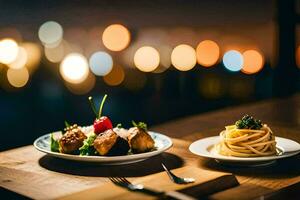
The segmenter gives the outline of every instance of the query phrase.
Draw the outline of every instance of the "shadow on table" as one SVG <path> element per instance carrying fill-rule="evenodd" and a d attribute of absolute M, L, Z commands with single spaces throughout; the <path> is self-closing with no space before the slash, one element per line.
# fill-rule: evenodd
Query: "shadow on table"
<path fill-rule="evenodd" d="M 289 158 L 281 159 L 274 163 L 269 165 L 257 167 L 241 167 L 229 166 L 218 163 L 215 160 L 211 159 L 206 159 L 201 161 L 199 165 L 203 167 L 204 168 L 211 169 L 219 171 L 228 172 L 232 173 L 236 175 L 248 176 L 255 175 L 255 177 L 260 177 L 276 179 L 292 177 L 299 176 L 300 174 L 300 154 L 297 155 Z"/>
<path fill-rule="evenodd" d="M 40 166 L 49 170 L 62 173 L 83 176 L 91 176 L 102 177 L 117 176 L 134 177 L 143 176 L 163 171 L 161 164 L 162 162 L 170 169 L 178 168 L 183 166 L 184 161 L 176 155 L 169 153 L 163 153 L 163 154 L 147 159 L 147 160 L 136 163 L 121 165 L 105 165 L 98 163 L 91 163 L 79 162 L 61 159 L 48 156 L 43 156 L 39 161 Z"/>

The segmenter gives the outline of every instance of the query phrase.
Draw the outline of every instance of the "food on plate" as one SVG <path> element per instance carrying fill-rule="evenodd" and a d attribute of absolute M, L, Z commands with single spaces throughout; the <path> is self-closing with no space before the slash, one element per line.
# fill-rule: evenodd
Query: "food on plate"
<path fill-rule="evenodd" d="M 133 153 L 134 152 L 139 153 L 146 152 L 154 148 L 154 141 L 147 131 L 147 126 L 145 123 L 141 122 L 140 121 L 137 125 L 134 121 L 132 122 L 134 126 L 128 130 L 128 137 L 127 135 L 128 142 Z"/>
<path fill-rule="evenodd" d="M 100 105 L 100 107 L 98 113 L 97 113 L 96 109 L 95 104 L 92 97 L 89 97 L 89 102 L 90 100 L 91 107 L 93 111 L 96 116 L 96 118 L 93 125 L 94 127 L 94 133 L 98 135 L 99 134 L 109 129 L 112 129 L 113 127 L 111 120 L 106 116 L 102 116 L 102 111 L 104 103 L 107 97 L 107 94 L 105 94 Z"/>
<path fill-rule="evenodd" d="M 83 142 L 87 137 L 75 123 L 74 125 L 66 128 L 65 131 L 66 131 L 64 135 L 60 138 L 59 143 L 59 151 L 62 153 L 75 153 L 83 144 Z"/>
<path fill-rule="evenodd" d="M 78 154 L 82 156 L 117 156 L 135 153 L 142 153 L 154 150 L 154 145 L 155 143 L 150 134 L 148 133 L 146 124 L 142 122 L 137 123 L 133 122 L 134 127 L 129 129 L 122 128 L 122 124 L 119 124 L 114 128 L 110 119 L 106 116 L 101 116 L 104 103 L 108 95 L 105 95 L 101 102 L 98 114 L 97 114 L 94 102 L 91 96 L 89 99 L 92 109 L 96 116 L 96 119 L 92 126 L 82 127 L 75 124 L 71 126 L 68 122 L 65 122 L 65 133 L 52 133 L 50 137 L 51 146 L 50 144 L 51 151 L 69 154 Z"/>
<path fill-rule="evenodd" d="M 98 135 L 94 141 L 93 145 L 96 150 L 101 156 L 108 155 L 115 155 L 113 156 L 121 155 L 125 155 L 128 153 L 129 147 L 127 140 L 121 137 L 115 132 L 111 129 L 110 129 Z"/>
<path fill-rule="evenodd" d="M 263 124 L 260 120 L 254 119 L 252 116 L 246 115 L 240 120 L 239 120 L 233 125 L 226 126 L 224 130 L 220 133 L 221 141 L 220 143 L 216 145 L 216 149 L 219 154 L 227 156 L 244 157 L 254 157 L 274 155 L 276 154 L 276 144 L 275 137 L 273 133 L 267 124 Z"/>

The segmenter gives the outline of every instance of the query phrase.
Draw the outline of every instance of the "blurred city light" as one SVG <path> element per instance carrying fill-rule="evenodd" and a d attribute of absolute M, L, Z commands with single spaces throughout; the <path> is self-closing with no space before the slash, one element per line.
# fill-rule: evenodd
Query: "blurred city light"
<path fill-rule="evenodd" d="M 21 46 L 26 50 L 27 58 L 26 66 L 30 73 L 31 73 L 39 66 L 41 58 L 41 51 L 40 47 L 36 44 L 35 43 L 25 42 L 27 43 L 22 43 Z"/>
<path fill-rule="evenodd" d="M 13 69 L 18 69 L 22 68 L 26 65 L 28 57 L 27 54 L 26 49 L 23 47 L 19 47 L 18 53 L 16 58 L 12 63 L 8 64 L 9 67 Z"/>
<path fill-rule="evenodd" d="M 196 53 L 193 47 L 190 46 L 185 44 L 183 44 L 176 46 L 173 50 L 171 56 L 171 61 L 174 67 L 179 70 L 182 71 L 187 71 L 192 69 L 196 64 Z"/>
<path fill-rule="evenodd" d="M 242 69 L 243 65 L 243 56 L 238 51 L 234 50 L 229 50 L 231 51 L 226 52 L 223 57 L 223 63 L 226 68 L 231 71 L 238 71 Z"/>
<path fill-rule="evenodd" d="M 103 45 L 104 43 L 105 47 L 112 51 L 120 51 L 126 48 L 128 45 L 130 41 L 130 33 L 128 29 L 124 26 L 119 24 L 115 24 L 108 26 L 104 31 L 102 37 Z"/>
<path fill-rule="evenodd" d="M 198 44 L 197 49 L 196 47 L 197 60 L 199 64 L 205 67 L 209 67 L 212 66 L 218 61 L 220 53 L 220 49 L 218 45 L 214 41 L 208 40 L 204 40 Z"/>
<path fill-rule="evenodd" d="M 148 46 L 143 46 L 136 51 L 134 57 L 134 63 L 137 68 L 141 71 L 146 72 L 150 72 L 155 70 L 159 65 L 160 61 L 160 57 L 159 53 L 155 48 Z"/>
<path fill-rule="evenodd" d="M 9 64 L 13 62 L 17 58 L 19 50 L 18 44 L 12 39 L 4 39 L 0 41 L 0 63 L 7 64 Z"/>
<path fill-rule="evenodd" d="M 25 86 L 29 79 L 29 73 L 27 69 L 27 68 L 24 67 L 20 69 L 15 69 L 9 68 L 7 71 L 7 78 L 10 85 L 14 87 L 19 88 Z"/>
<path fill-rule="evenodd" d="M 247 74 L 252 74 L 256 73 L 262 69 L 264 64 L 264 60 L 263 57 L 258 51 L 254 50 L 248 50 L 243 53 L 243 61 L 244 59 L 242 71 L 243 72 Z"/>
<path fill-rule="evenodd" d="M 96 82 L 96 78 L 95 75 L 89 72 L 87 78 L 82 82 L 78 84 L 71 83 L 69 82 L 65 82 L 65 84 L 68 90 L 74 94 L 79 95 L 83 95 L 91 91 L 94 87 Z"/>
<path fill-rule="evenodd" d="M 112 86 L 116 86 L 120 84 L 124 81 L 125 75 L 125 73 L 122 67 L 118 65 L 114 65 L 110 73 L 103 77 L 104 82 L 108 85 Z"/>
<path fill-rule="evenodd" d="M 79 83 L 83 82 L 87 77 L 89 73 L 88 63 L 86 58 L 81 54 L 77 53 L 71 53 L 64 58 L 60 65 L 60 72 L 63 78 L 68 82 L 76 84 Z"/>
<path fill-rule="evenodd" d="M 110 73 L 113 67 L 113 60 L 111 56 L 107 53 L 102 51 L 98 51 L 98 52 L 93 53 L 89 60 L 89 65 L 92 72 L 96 75 L 100 76 L 104 76 Z"/>
<path fill-rule="evenodd" d="M 57 63 L 61 61 L 64 57 L 66 52 L 65 41 L 60 42 L 57 46 L 52 48 L 45 46 L 44 49 L 45 56 L 50 62 Z"/>
<path fill-rule="evenodd" d="M 63 30 L 62 26 L 58 23 L 54 21 L 47 21 L 40 26 L 38 33 L 39 38 L 44 45 L 49 45 L 52 47 L 54 47 L 59 44 L 63 37 Z"/>

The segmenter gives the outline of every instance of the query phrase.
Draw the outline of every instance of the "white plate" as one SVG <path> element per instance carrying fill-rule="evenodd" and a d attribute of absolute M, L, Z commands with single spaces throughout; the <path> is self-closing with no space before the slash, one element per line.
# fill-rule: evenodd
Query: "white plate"
<path fill-rule="evenodd" d="M 55 152 L 50 151 L 50 133 L 42 136 L 38 138 L 34 141 L 34 147 L 38 150 L 47 154 L 51 156 L 57 157 L 70 160 L 90 162 L 98 162 L 104 164 L 113 165 L 117 165 L 133 163 L 137 162 L 142 161 L 156 155 L 160 154 L 168 149 L 172 146 L 172 140 L 168 137 L 162 134 L 154 132 L 149 131 L 149 133 L 154 140 L 156 149 L 150 152 L 120 156 L 87 156 L 73 155 Z"/>
<path fill-rule="evenodd" d="M 220 136 L 215 136 L 213 137 L 209 137 L 195 141 L 190 145 L 189 150 L 193 153 L 200 156 L 208 158 L 212 158 L 221 163 L 239 165 L 251 165 L 255 166 L 260 165 L 264 165 L 272 163 L 276 160 L 279 159 L 292 156 L 298 154 L 300 151 L 300 144 L 292 140 L 280 137 L 275 137 L 277 150 L 279 151 L 278 155 L 271 156 L 253 157 L 237 157 L 220 155 L 213 146 L 220 142 Z"/>

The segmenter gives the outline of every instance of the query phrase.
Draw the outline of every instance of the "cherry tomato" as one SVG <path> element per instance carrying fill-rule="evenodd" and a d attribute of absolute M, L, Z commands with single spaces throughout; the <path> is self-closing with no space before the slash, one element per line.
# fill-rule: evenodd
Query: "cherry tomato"
<path fill-rule="evenodd" d="M 95 134 L 97 134 L 97 135 L 109 129 L 112 129 L 113 127 L 111 120 L 107 117 L 105 116 L 104 116 L 100 117 L 101 118 L 95 120 L 93 125 Z"/>

